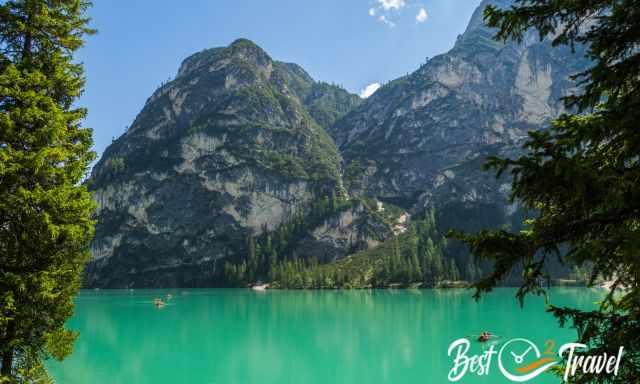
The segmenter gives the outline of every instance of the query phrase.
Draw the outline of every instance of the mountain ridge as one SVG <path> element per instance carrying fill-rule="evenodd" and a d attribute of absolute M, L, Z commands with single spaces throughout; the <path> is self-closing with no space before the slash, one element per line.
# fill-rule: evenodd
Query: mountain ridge
<path fill-rule="evenodd" d="M 345 194 L 339 169 L 341 158 L 331 139 L 315 118 L 327 123 L 340 117 L 345 104 L 358 103 L 360 99 L 340 88 L 316 82 L 299 66 L 275 61 L 257 45 L 245 39 L 238 39 L 227 47 L 204 50 L 184 60 L 175 78 L 155 91 L 126 133 L 111 144 L 94 169 L 88 184 L 98 204 L 98 222 L 92 247 L 93 258 L 88 267 L 85 280 L 86 286 L 153 286 L 172 285 L 203 286 L 223 282 L 220 259 L 241 259 L 246 251 L 246 239 L 274 230 L 313 208 L 314 202 L 323 197 L 341 197 Z M 354 205 L 349 223 L 337 222 L 333 227 L 341 229 L 325 240 L 310 233 L 307 242 L 316 243 L 317 257 L 330 258 L 346 253 L 346 248 L 369 242 L 367 235 L 352 227 L 363 215 L 362 207 Z"/>
<path fill-rule="evenodd" d="M 96 237 L 92 245 L 93 259 L 87 269 L 85 285 L 107 287 L 242 286 L 257 280 L 284 279 L 296 287 L 335 287 L 348 281 L 350 286 L 390 285 L 396 277 L 435 285 L 439 279 L 470 279 L 488 266 L 475 264 L 464 247 L 441 237 L 450 228 L 473 230 L 499 226 L 518 229 L 524 214 L 516 203 L 509 203 L 510 181 L 481 171 L 481 166 L 488 155 L 517 156 L 528 131 L 542 129 L 565 110 L 559 98 L 576 90 L 568 76 L 588 65 L 577 52 L 554 48 L 530 31 L 522 43 L 499 43 L 491 39 L 493 31 L 482 24 L 482 7 L 490 3 L 506 7 L 510 0 L 484 0 L 471 19 L 470 24 L 449 52 L 436 56 L 410 74 L 389 82 L 365 100 L 339 87 L 315 81 L 300 65 L 273 60 L 263 49 L 247 39 L 237 39 L 228 46 L 203 50 L 184 59 L 175 78 L 154 92 L 128 131 L 110 146 L 93 170 L 89 184 L 99 207 Z M 358 273 L 346 256 L 354 255 L 379 269 L 364 267 Z M 370 251 L 387 240 L 400 238 L 417 246 L 397 246 L 387 243 L 377 251 Z M 334 263 L 335 268 L 319 269 L 318 264 Z M 339 266 L 348 264 L 350 277 Z"/>

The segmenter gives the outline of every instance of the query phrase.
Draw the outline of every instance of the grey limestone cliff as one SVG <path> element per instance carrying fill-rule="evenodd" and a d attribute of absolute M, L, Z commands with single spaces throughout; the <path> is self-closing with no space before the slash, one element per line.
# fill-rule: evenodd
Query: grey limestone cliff
<path fill-rule="evenodd" d="M 87 269 L 85 284 L 89 286 L 125 287 L 152 286 L 205 286 L 218 284 L 223 260 L 243 258 L 245 238 L 274 230 L 294 217 L 309 210 L 312 202 L 324 196 L 344 195 L 340 170 L 341 157 L 322 124 L 330 124 L 360 102 L 359 98 L 338 87 L 316 82 L 300 66 L 276 61 L 251 41 L 239 39 L 227 47 L 206 50 L 185 59 L 176 77 L 156 90 L 126 133 L 112 143 L 94 169 L 89 184 L 98 205 L 98 223 L 92 248 L 93 258 Z M 334 256 L 346 253 L 341 237 L 362 237 L 349 231 L 355 228 L 345 224 L 342 229 L 333 227 L 333 235 L 319 239 L 310 234 L 315 243 L 323 243 L 323 252 Z"/>

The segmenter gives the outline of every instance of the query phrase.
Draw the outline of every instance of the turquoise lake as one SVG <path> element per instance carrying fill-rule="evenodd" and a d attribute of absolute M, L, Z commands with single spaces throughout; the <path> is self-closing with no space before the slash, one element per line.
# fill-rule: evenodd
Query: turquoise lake
<path fill-rule="evenodd" d="M 48 369 L 58 384 L 168 383 L 221 384 L 244 383 L 276 384 L 355 383 L 445 383 L 454 360 L 446 354 L 448 347 L 455 339 L 476 335 L 485 329 L 501 337 L 495 340 L 496 348 L 511 338 L 528 338 L 543 350 L 545 341 L 552 338 L 559 344 L 574 340 L 575 330 L 559 328 L 554 318 L 546 312 L 542 298 L 529 298 L 523 310 L 515 301 L 515 289 L 499 288 L 476 303 L 468 290 L 256 291 L 242 289 L 83 291 L 76 299 L 76 313 L 69 323 L 69 327 L 80 332 L 73 354 L 62 363 L 48 362 Z M 603 296 L 603 291 L 583 288 L 555 288 L 550 291 L 550 303 L 591 309 Z M 510 383 L 501 374 L 495 361 L 486 377 L 467 373 L 459 383 Z M 530 383 L 558 383 L 561 379 L 545 372 Z M 153 306 L 152 299 L 168 295 L 174 296 L 166 307 L 159 309 Z M 473 341 L 470 353 L 480 353 L 489 346 Z"/>

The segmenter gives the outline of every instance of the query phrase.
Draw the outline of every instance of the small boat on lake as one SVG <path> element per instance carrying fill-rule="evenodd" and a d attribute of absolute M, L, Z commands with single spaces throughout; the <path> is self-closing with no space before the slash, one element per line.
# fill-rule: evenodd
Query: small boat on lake
<path fill-rule="evenodd" d="M 483 331 L 480 335 L 477 336 L 477 341 L 481 343 L 485 343 L 491 340 L 492 339 L 499 339 L 499 335 L 495 335 L 487 331 Z"/>
<path fill-rule="evenodd" d="M 252 289 L 256 291 L 265 291 L 269 288 L 269 284 L 257 284 L 252 286 Z"/>
<path fill-rule="evenodd" d="M 153 301 L 153 303 L 157 308 L 161 308 L 165 306 L 166 304 L 163 300 L 159 298 L 155 298 Z"/>

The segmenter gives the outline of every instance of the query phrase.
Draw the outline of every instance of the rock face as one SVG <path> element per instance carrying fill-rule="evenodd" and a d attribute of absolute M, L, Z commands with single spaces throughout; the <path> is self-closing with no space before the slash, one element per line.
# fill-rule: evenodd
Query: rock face
<path fill-rule="evenodd" d="M 493 32 L 482 24 L 482 11 L 488 3 L 507 6 L 511 0 L 484 0 L 451 51 L 430 60 L 413 73 L 388 83 L 364 101 L 340 88 L 315 81 L 298 65 L 275 61 L 252 42 L 241 39 L 226 47 L 206 50 L 185 59 L 175 79 L 160 87 L 149 99 L 129 130 L 109 147 L 93 171 L 89 184 L 99 207 L 93 258 L 87 269 L 85 285 L 107 287 L 214 286 L 224 284 L 224 261 L 247 259 L 248 239 L 266 234 L 271 249 L 271 234 L 282 236 L 287 252 L 327 263 L 384 241 L 389 235 L 408 229 L 408 220 L 435 208 L 441 232 L 452 227 L 469 230 L 505 224 L 514 226 L 521 221 L 521 210 L 505 201 L 511 189 L 508 179 L 496 180 L 491 173 L 480 171 L 487 155 L 516 156 L 528 130 L 543 129 L 564 110 L 559 98 L 575 90 L 569 76 L 587 67 L 580 53 L 552 47 L 548 41 L 538 41 L 536 33 L 528 33 L 522 43 L 501 44 L 492 40 Z M 373 211 L 382 203 L 403 208 L 399 216 L 385 218 Z M 448 248 L 460 266 L 468 264 L 463 248 Z M 327 206 L 341 207 L 327 212 Z M 405 219 L 398 228 L 398 217 Z M 285 239 L 284 233 L 297 235 Z M 234 272 L 245 272 L 243 266 Z"/>
<path fill-rule="evenodd" d="M 544 129 L 550 120 L 563 112 L 563 106 L 559 99 L 574 90 L 574 84 L 568 77 L 587 66 L 579 52 L 572 54 L 568 49 L 552 48 L 548 41 L 538 41 L 537 33 L 529 32 L 521 44 L 512 43 L 502 44 L 492 40 L 494 32 L 483 24 L 483 10 L 487 4 L 508 5 L 510 0 L 485 0 L 476 11 L 467 29 L 457 40 L 453 49 L 447 53 L 433 58 L 413 73 L 393 81 L 381 88 L 354 111 L 329 129 L 344 158 L 346 184 L 351 194 L 373 196 L 395 203 L 409 210 L 419 211 L 426 206 L 435 207 L 440 215 L 460 217 L 479 214 L 464 211 L 489 206 L 496 223 L 508 221 L 516 209 L 504 203 L 511 187 L 507 181 L 496 181 L 491 173 L 482 173 L 480 167 L 487 155 L 515 155 L 530 130 Z"/>
<path fill-rule="evenodd" d="M 124 287 L 157 286 L 197 286 L 218 284 L 221 259 L 239 257 L 244 251 L 245 239 L 274 229 L 307 209 L 313 201 L 324 196 L 344 194 L 339 167 L 342 158 L 321 124 L 330 124 L 361 102 L 360 98 L 334 86 L 316 82 L 299 66 L 273 60 L 251 41 L 240 39 L 225 48 L 215 48 L 198 53 L 184 60 L 175 79 L 156 90 L 127 132 L 110 146 L 92 173 L 89 186 L 99 207 L 96 236 L 92 246 L 93 259 L 87 269 L 85 284 L 89 286 Z M 333 256 L 345 254 L 341 236 L 363 237 L 351 231 L 356 229 L 338 222 L 323 248 Z"/>

